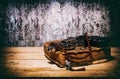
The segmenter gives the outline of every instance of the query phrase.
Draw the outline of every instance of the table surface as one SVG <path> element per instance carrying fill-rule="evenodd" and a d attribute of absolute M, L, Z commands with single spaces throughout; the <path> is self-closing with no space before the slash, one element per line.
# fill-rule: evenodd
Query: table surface
<path fill-rule="evenodd" d="M 84 66 L 87 69 L 84 71 L 70 71 L 65 69 L 67 68 L 60 68 L 54 64 L 49 61 L 49 60 L 45 58 L 44 54 L 43 47 L 8 47 L 4 48 L 1 48 L 0 55 L 0 71 L 0 76 L 12 76 L 19 77 L 115 77 L 120 75 L 120 53 L 117 53 L 113 52 L 110 54 L 116 58 L 114 60 L 99 64 L 87 65 L 89 66 Z M 78 66 L 80 67 L 74 67 L 77 68 L 81 68 L 82 66 Z"/>

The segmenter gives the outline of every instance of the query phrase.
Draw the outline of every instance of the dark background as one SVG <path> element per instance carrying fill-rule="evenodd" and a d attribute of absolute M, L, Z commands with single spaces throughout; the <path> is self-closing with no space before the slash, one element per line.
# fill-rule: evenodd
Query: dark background
<path fill-rule="evenodd" d="M 103 4 L 109 9 L 110 13 L 109 12 L 110 22 L 110 26 L 111 34 L 110 32 L 111 44 L 110 42 L 111 46 L 119 47 L 120 45 L 120 8 L 119 4 L 120 6 L 120 1 L 118 0 L 73 0 L 76 2 L 86 2 L 90 3 L 95 2 L 99 2 Z M 1 40 L 0 41 L 0 46 L 2 46 L 2 47 L 6 46 L 6 43 L 3 42 L 7 39 L 7 35 L 5 31 L 6 30 L 1 30 L 4 29 L 7 25 L 6 26 L 6 21 L 5 19 L 7 18 L 5 12 L 6 14 L 6 9 L 8 5 L 8 4 L 13 3 L 17 3 L 15 4 L 19 6 L 22 2 L 22 4 L 25 3 L 29 4 L 44 3 L 48 3 L 52 1 L 55 1 L 53 0 L 0 0 L 0 17 L 4 17 L 1 19 L 0 20 L 1 20 L 0 27 L 0 36 Z M 61 3 L 64 3 L 64 0 L 55 0 L 58 1 Z"/>

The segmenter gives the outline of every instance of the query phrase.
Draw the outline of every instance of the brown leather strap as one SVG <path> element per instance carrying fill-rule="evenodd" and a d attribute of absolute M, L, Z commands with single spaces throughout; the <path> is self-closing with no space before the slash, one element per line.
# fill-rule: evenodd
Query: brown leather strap
<path fill-rule="evenodd" d="M 92 55 L 91 46 L 89 40 L 89 38 L 86 32 L 85 34 L 88 46 L 88 48 L 90 55 L 91 63 L 94 59 Z"/>
<path fill-rule="evenodd" d="M 65 59 L 66 64 L 66 68 L 67 70 L 76 71 L 85 71 L 85 68 L 84 67 L 79 69 L 73 69 L 71 65 L 69 60 L 68 59 L 69 55 L 66 53 L 66 49 L 65 52 L 66 55 L 65 56 L 66 61 Z M 93 59 L 94 60 L 92 55 L 91 46 L 89 40 L 89 38 L 86 32 L 85 35 L 87 41 L 89 53 L 89 55 L 92 63 Z"/>

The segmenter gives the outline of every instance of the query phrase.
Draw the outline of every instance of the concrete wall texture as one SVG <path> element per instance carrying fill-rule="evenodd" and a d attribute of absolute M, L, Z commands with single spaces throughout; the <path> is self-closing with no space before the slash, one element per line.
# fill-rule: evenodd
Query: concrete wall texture
<path fill-rule="evenodd" d="M 8 42 L 10 46 L 42 46 L 44 42 L 62 38 L 64 39 L 68 37 L 73 37 L 77 36 L 82 35 L 86 32 L 91 36 L 100 36 L 104 37 L 108 36 L 108 34 L 110 30 L 110 23 L 109 25 L 110 20 L 109 15 L 108 17 L 109 11 L 105 6 L 101 4 L 97 3 L 77 3 L 77 5 L 76 7 L 76 3 L 70 2 L 66 2 L 63 4 L 60 3 L 56 1 L 51 1 L 51 3 L 47 4 L 39 4 L 39 3 L 35 5 L 29 4 L 23 4 L 19 6 L 10 4 L 8 5 L 6 13 L 7 16 L 6 21 L 8 26 L 5 28 L 8 35 Z"/>

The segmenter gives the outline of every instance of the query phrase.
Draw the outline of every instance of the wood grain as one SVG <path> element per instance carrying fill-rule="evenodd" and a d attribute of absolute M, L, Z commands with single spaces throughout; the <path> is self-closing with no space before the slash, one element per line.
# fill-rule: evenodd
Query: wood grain
<path fill-rule="evenodd" d="M 45 58 L 43 48 L 41 47 L 7 47 L 9 48 L 5 48 L 0 51 L 0 72 L 0 76 L 8 76 L 25 77 L 109 77 L 118 76 L 120 74 L 119 70 L 120 72 L 119 66 L 120 68 L 120 53 L 112 53 L 112 57 L 113 56 L 117 58 L 114 60 L 99 64 L 95 64 L 86 66 L 84 66 L 86 69 L 86 71 L 69 71 L 65 69 L 67 68 L 60 68 L 56 65 L 52 63 L 47 59 Z M 81 68 L 79 67 L 73 67 L 76 69 Z M 118 74 L 115 74 L 116 73 Z"/>

